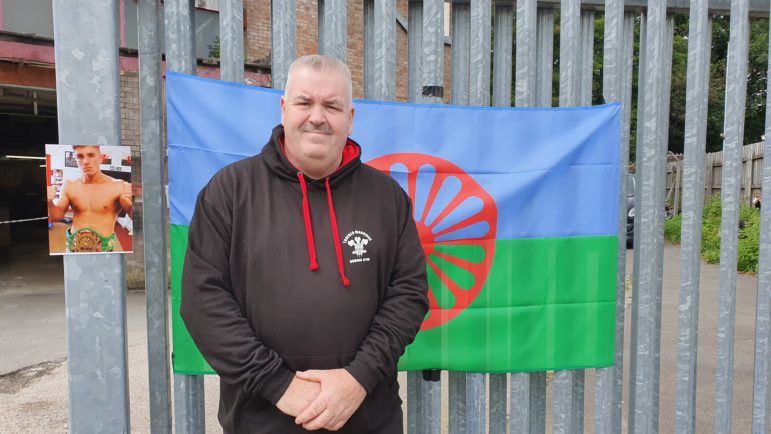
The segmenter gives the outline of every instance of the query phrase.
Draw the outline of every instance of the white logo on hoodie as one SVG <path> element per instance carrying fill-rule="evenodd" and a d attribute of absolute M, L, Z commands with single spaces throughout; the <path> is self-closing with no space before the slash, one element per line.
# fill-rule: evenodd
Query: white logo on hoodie
<path fill-rule="evenodd" d="M 367 262 L 371 261 L 369 257 L 363 257 L 367 252 L 366 247 L 372 242 L 372 238 L 366 232 L 359 230 L 355 230 L 348 233 L 343 240 L 343 244 L 353 248 L 352 254 L 357 257 L 348 261 L 350 263 Z"/>

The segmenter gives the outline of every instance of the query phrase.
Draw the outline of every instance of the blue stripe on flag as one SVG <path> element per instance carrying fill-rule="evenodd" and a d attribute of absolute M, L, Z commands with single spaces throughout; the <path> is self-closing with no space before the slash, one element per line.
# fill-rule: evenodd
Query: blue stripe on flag
<path fill-rule="evenodd" d="M 421 105 L 357 100 L 353 138 L 363 146 L 363 162 L 391 153 L 422 153 L 445 159 L 465 171 L 495 199 L 498 210 L 497 239 L 599 235 L 615 235 L 617 231 L 620 123 L 620 104 L 611 104 L 591 107 L 538 109 Z M 271 129 L 280 122 L 280 91 L 199 78 L 177 73 L 167 73 L 169 165 L 172 224 L 189 224 L 197 194 L 210 177 L 225 164 L 258 153 L 270 136 Z M 422 212 L 428 184 L 434 177 L 429 166 L 420 172 L 414 212 Z M 440 228 L 473 213 L 478 204 L 469 201 L 441 223 Z M 486 229 L 476 225 L 454 234 L 480 236 Z M 406 186 L 406 176 L 395 173 L 405 169 L 397 165 L 392 168 L 394 177 Z M 446 200 L 453 192 L 449 181 L 446 192 L 443 187 L 437 200 Z"/>

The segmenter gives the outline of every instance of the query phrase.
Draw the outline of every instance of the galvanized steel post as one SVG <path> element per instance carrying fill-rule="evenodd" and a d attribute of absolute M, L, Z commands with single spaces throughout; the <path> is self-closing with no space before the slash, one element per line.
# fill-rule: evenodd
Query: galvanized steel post
<path fill-rule="evenodd" d="M 657 256 L 663 254 L 663 234 L 658 231 L 663 225 L 661 196 L 657 191 L 663 187 L 659 167 L 666 163 L 666 142 L 661 140 L 662 115 L 667 105 L 662 96 L 665 81 L 663 65 L 667 51 L 666 1 L 649 0 L 645 49 L 643 105 L 644 120 L 642 124 L 642 141 L 638 143 L 638 154 L 642 163 L 637 167 L 641 188 L 638 194 L 640 207 L 636 207 L 635 226 L 640 228 L 640 236 L 635 238 L 639 280 L 634 294 L 636 301 L 633 305 L 633 329 L 634 345 L 632 349 L 632 370 L 630 397 L 630 432 L 637 434 L 658 432 L 658 418 L 657 383 L 653 380 L 658 377 L 658 337 L 660 314 L 660 283 Z"/>
<path fill-rule="evenodd" d="M 77 433 L 130 432 L 127 358 L 126 349 L 126 310 L 123 254 L 101 254 L 81 256 L 63 256 L 64 270 L 69 391 L 70 430 Z M 59 136 L 61 144 L 83 144 L 120 145 L 119 73 L 118 58 L 118 3 L 105 0 L 95 1 L 91 8 L 80 8 L 77 1 L 54 0 L 53 7 Z M 94 354 L 95 345 L 100 353 Z"/>
<path fill-rule="evenodd" d="M 143 227 L 148 360 L 150 427 L 152 433 L 168 433 L 172 432 L 168 322 L 168 289 L 166 228 L 168 220 L 164 194 L 165 154 L 162 119 L 161 30 L 162 11 L 160 2 L 156 0 L 141 0 L 138 4 L 139 91 L 140 95 L 142 185 L 143 197 Z"/>
<path fill-rule="evenodd" d="M 451 28 L 452 46 L 452 72 L 451 93 L 452 103 L 458 105 L 469 105 L 470 75 L 470 26 L 471 16 L 469 4 L 453 3 L 452 8 Z M 448 376 L 448 426 L 450 434 L 466 434 L 466 373 L 449 371 Z"/>
<path fill-rule="evenodd" d="M 196 74 L 195 35 L 195 10 L 193 0 L 165 0 L 164 5 L 164 12 L 166 39 L 165 47 L 166 51 L 166 70 L 175 71 L 190 74 Z M 205 427 L 204 389 L 203 376 L 174 374 L 174 397 L 175 431 L 179 433 L 202 433 Z"/>
<path fill-rule="evenodd" d="M 491 21 L 492 7 L 491 0 L 470 0 L 470 22 L 474 24 L 470 26 L 470 61 L 469 104 L 479 106 L 490 106 L 490 76 Z M 466 420 L 465 433 L 483 433 L 486 429 L 486 413 L 485 409 L 487 393 L 486 375 L 478 373 L 467 373 L 465 395 L 466 406 L 465 410 Z"/>
<path fill-rule="evenodd" d="M 416 103 L 420 102 L 422 91 L 422 71 L 421 67 L 423 52 L 422 32 L 423 26 L 423 6 L 422 1 L 410 1 L 408 4 L 408 100 Z"/>
<path fill-rule="evenodd" d="M 771 403 L 771 395 L 769 391 L 769 383 L 771 351 L 771 231 L 771 206 L 761 207 L 761 223 L 758 266 L 758 277 L 756 303 L 755 350 L 754 365 L 752 429 L 752 434 L 766 434 L 769 430 L 769 410 Z M 771 156 L 771 96 L 771 55 L 769 56 L 767 83 L 766 117 L 765 126 L 764 156 Z M 762 189 L 768 196 L 771 191 L 771 158 L 764 158 L 763 164 Z M 771 39 L 769 45 L 769 53 L 771 54 Z"/>
<path fill-rule="evenodd" d="M 704 175 L 709 77 L 711 29 L 711 22 L 708 16 L 708 0 L 694 0 L 691 4 L 689 21 L 687 86 L 686 91 L 686 120 L 684 138 L 683 189 L 683 200 L 681 234 L 680 287 L 678 314 L 678 351 L 675 420 L 675 428 L 678 433 L 695 433 L 699 302 L 699 290 L 702 212 L 704 199 Z"/>
<path fill-rule="evenodd" d="M 594 27 L 595 15 L 594 11 L 581 11 L 581 39 L 579 63 L 580 63 L 580 78 L 579 105 L 588 106 L 592 104 L 592 97 L 593 85 L 592 87 L 593 71 L 594 37 Z"/>
<path fill-rule="evenodd" d="M 452 47 L 452 71 L 451 96 L 453 104 L 462 105 L 468 104 L 470 79 L 469 75 L 470 71 L 470 8 L 468 4 L 457 3 L 453 3 L 452 8 L 451 29 Z"/>
<path fill-rule="evenodd" d="M 295 0 L 284 0 L 271 2 L 272 6 L 272 49 L 271 53 L 272 67 L 271 72 L 273 89 L 284 89 L 288 75 L 289 67 L 296 57 L 296 5 Z"/>
<path fill-rule="evenodd" d="M 512 33 L 513 13 L 511 5 L 497 4 L 495 8 L 493 84 L 493 106 L 506 107 L 511 107 L 512 55 Z M 507 390 L 508 374 L 489 374 L 489 397 L 488 416 L 489 420 L 488 433 L 505 433 L 507 429 Z M 527 373 L 521 376 L 527 379 Z M 535 87 L 533 82 L 531 88 Z M 535 69 L 532 65 L 530 69 Z"/>
<path fill-rule="evenodd" d="M 537 39 L 536 43 L 537 47 L 536 52 L 536 89 L 535 104 L 540 107 L 552 107 L 553 52 L 554 18 L 554 11 L 551 9 L 539 9 L 537 13 Z"/>
<path fill-rule="evenodd" d="M 536 0 L 526 0 L 517 2 L 516 50 L 515 71 L 515 103 L 518 107 L 534 106 L 536 93 L 539 88 L 536 84 L 537 72 L 539 65 L 537 48 L 541 48 L 540 37 L 536 43 L 536 39 L 540 35 L 538 27 L 538 13 Z M 551 84 L 551 68 L 548 72 L 548 80 Z"/>
<path fill-rule="evenodd" d="M 743 139 L 744 135 L 744 118 L 746 97 L 749 37 L 748 0 L 734 0 L 731 4 L 729 44 L 726 77 L 723 165 L 721 193 L 721 202 L 722 208 L 720 244 L 720 285 L 717 327 L 717 357 L 715 395 L 715 433 L 729 433 L 731 429 L 731 412 L 733 392 L 733 373 L 737 262 L 737 252 Z"/>
<path fill-rule="evenodd" d="M 396 69 L 395 60 L 396 56 L 395 13 L 395 0 L 366 0 L 364 4 L 365 62 L 365 72 L 364 79 L 365 99 L 391 100 L 395 98 Z"/>
<path fill-rule="evenodd" d="M 244 79 L 243 14 L 243 0 L 219 0 L 220 44 L 220 71 L 222 80 L 231 82 L 242 83 Z"/>
<path fill-rule="evenodd" d="M 618 230 L 618 247 L 616 294 L 616 322 L 614 366 L 596 370 L 595 399 L 595 432 L 604 434 L 621 432 L 620 412 L 616 411 L 617 406 L 620 410 L 621 396 L 616 396 L 617 379 L 623 381 L 623 340 L 626 262 L 627 183 L 629 143 L 624 136 L 622 130 L 620 157 L 620 176 Z M 625 77 L 625 51 L 624 6 L 623 1 L 611 0 L 606 3 L 604 28 L 603 63 L 603 94 L 606 102 L 622 102 L 622 109 L 625 114 L 631 108 L 623 103 L 622 81 Z M 619 413 L 619 419 L 614 418 Z"/>
<path fill-rule="evenodd" d="M 347 0 L 323 0 L 323 10 L 320 14 L 320 34 L 322 35 L 320 47 L 320 53 L 336 57 L 345 62 L 347 58 Z"/>
<path fill-rule="evenodd" d="M 421 94 L 422 98 L 421 102 L 435 104 L 442 103 L 444 94 L 444 6 L 442 0 L 424 0 L 422 18 L 422 57 L 421 61 L 422 79 Z"/>
<path fill-rule="evenodd" d="M 581 30 L 581 21 L 580 0 L 561 0 L 560 16 L 560 90 L 559 94 L 560 106 L 568 107 L 578 105 L 580 101 L 580 60 L 578 56 L 580 52 Z M 574 370 L 570 371 L 555 371 L 553 383 L 553 427 L 554 433 L 565 434 L 579 433 L 583 432 L 584 378 L 584 370 Z"/>

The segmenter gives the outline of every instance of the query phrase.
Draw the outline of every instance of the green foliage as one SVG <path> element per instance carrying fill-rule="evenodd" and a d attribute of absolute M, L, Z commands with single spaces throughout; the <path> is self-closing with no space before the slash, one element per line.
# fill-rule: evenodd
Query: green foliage
<path fill-rule="evenodd" d="M 740 222 L 738 236 L 738 257 L 737 270 L 745 272 L 757 272 L 759 247 L 760 223 L 760 211 L 747 205 L 740 205 Z M 721 201 L 719 195 L 714 195 L 706 204 L 703 212 L 701 253 L 705 261 L 712 264 L 718 264 L 720 260 Z M 665 221 L 665 239 L 674 243 L 680 243 L 681 226 L 682 220 L 680 215 Z"/>
<path fill-rule="evenodd" d="M 208 45 L 209 50 L 208 57 L 211 59 L 220 59 L 220 39 L 218 35 L 214 40 L 212 45 Z"/>
<path fill-rule="evenodd" d="M 664 225 L 664 235 L 665 239 L 675 244 L 679 244 L 681 239 L 681 232 L 682 216 L 678 215 L 670 219 L 665 220 Z"/>

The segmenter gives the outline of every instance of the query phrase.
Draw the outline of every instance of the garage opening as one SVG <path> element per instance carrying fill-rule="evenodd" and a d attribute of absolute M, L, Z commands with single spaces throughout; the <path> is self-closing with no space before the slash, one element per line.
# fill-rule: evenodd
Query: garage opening
<path fill-rule="evenodd" d="M 48 256 L 48 227 L 45 191 L 46 180 L 45 159 L 45 143 L 58 143 L 58 135 L 55 91 L 50 89 L 0 85 L 0 170 L 0 256 L 4 268 L 22 266 L 25 262 L 33 266 L 38 261 L 62 263 Z M 13 279 L 3 284 L 13 285 Z"/>

